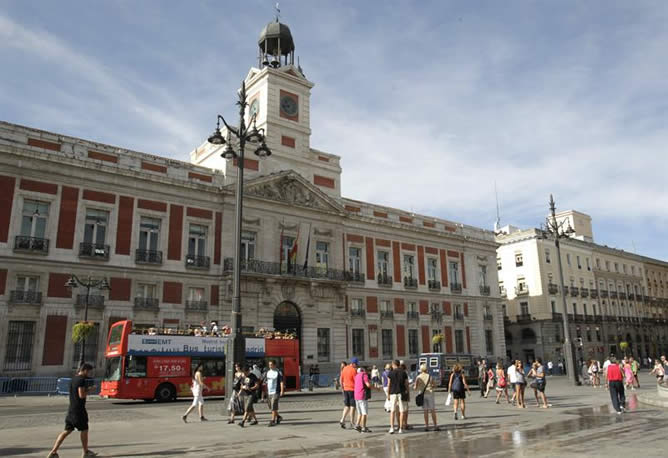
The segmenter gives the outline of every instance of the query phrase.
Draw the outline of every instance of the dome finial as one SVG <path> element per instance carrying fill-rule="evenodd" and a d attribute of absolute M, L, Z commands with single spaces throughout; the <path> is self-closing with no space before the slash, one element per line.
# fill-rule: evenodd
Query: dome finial
<path fill-rule="evenodd" d="M 275 18 L 275 22 L 279 22 L 280 18 L 280 12 L 279 3 L 277 2 L 276 1 L 275 8 L 276 13 Z"/>

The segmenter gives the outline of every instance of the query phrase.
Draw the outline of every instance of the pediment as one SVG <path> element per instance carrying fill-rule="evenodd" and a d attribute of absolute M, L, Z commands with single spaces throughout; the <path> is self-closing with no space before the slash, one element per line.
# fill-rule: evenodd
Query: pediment
<path fill-rule="evenodd" d="M 257 178 L 246 183 L 244 191 L 244 195 L 257 197 L 280 202 L 290 205 L 330 212 L 344 213 L 344 209 L 340 204 L 312 185 L 297 173 L 290 171 Z"/>

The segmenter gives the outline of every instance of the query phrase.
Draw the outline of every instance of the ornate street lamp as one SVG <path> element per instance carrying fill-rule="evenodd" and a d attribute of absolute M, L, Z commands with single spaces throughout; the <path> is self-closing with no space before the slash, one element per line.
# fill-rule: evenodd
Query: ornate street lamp
<path fill-rule="evenodd" d="M 111 289 L 105 277 L 97 281 L 90 276 L 89 276 L 84 280 L 79 279 L 76 275 L 72 274 L 64 286 L 70 289 L 74 289 L 80 287 L 86 288 L 85 302 L 84 307 L 84 317 L 83 321 L 87 322 L 90 293 L 90 289 L 97 289 L 102 291 Z M 79 362 L 79 368 L 85 363 L 85 352 L 86 338 L 84 337 L 81 341 L 80 357 Z"/>
<path fill-rule="evenodd" d="M 570 335 L 566 296 L 563 290 L 565 288 L 564 279 L 560 249 L 560 239 L 568 238 L 575 233 L 569 222 L 567 229 L 563 227 L 567 220 L 565 219 L 558 223 L 556 217 L 556 204 L 551 193 L 549 202 L 550 208 L 550 214 L 546 219 L 546 223 L 542 235 L 544 239 L 553 238 L 555 243 L 557 254 L 559 274 L 562 290 L 562 307 L 563 311 L 562 316 L 564 331 L 564 349 L 565 365 L 568 377 L 571 383 L 577 386 L 580 385 L 578 377 L 578 372 L 574 355 L 574 350 Z"/>
<path fill-rule="evenodd" d="M 239 99 L 236 103 L 239 107 L 239 127 L 230 126 L 221 115 L 217 115 L 217 127 L 213 134 L 208 138 L 208 142 L 214 145 L 225 146 L 221 155 L 224 159 L 236 159 L 238 172 L 236 187 L 235 236 L 235 249 L 233 279 L 233 299 L 231 315 L 231 334 L 226 351 L 226 396 L 230 396 L 233 390 L 234 368 L 235 362 L 242 364 L 245 360 L 245 341 L 242 331 L 242 322 L 240 292 L 242 215 L 244 165 L 245 148 L 247 143 L 255 146 L 254 154 L 261 159 L 267 158 L 272 154 L 265 142 L 264 129 L 256 127 L 256 115 L 252 114 L 247 126 L 245 120 L 246 107 L 248 106 L 245 82 L 242 82 L 241 88 L 238 92 Z M 226 127 L 227 138 L 223 137 L 220 128 L 220 120 Z M 238 151 L 234 150 L 231 140 L 233 136 L 238 142 Z"/>

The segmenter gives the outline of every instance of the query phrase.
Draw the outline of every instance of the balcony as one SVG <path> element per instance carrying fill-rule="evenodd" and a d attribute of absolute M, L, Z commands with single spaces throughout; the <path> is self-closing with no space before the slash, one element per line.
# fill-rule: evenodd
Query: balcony
<path fill-rule="evenodd" d="M 624 300 L 628 297 L 627 296 L 625 292 L 620 292 L 618 293 L 619 299 Z"/>
<path fill-rule="evenodd" d="M 558 285 L 553 283 L 548 283 L 548 293 L 551 294 L 557 294 L 558 292 Z"/>
<path fill-rule="evenodd" d="M 49 246 L 49 239 L 39 238 L 27 236 L 16 236 L 15 239 L 14 251 L 31 252 L 41 254 L 48 254 Z"/>
<path fill-rule="evenodd" d="M 91 243 L 81 242 L 79 252 L 79 257 L 103 260 L 105 261 L 109 259 L 109 245 Z"/>
<path fill-rule="evenodd" d="M 617 299 L 618 295 L 619 294 L 615 291 L 610 291 L 609 294 L 611 299 Z"/>
<path fill-rule="evenodd" d="M 141 249 L 137 249 L 135 256 L 135 262 L 139 264 L 158 264 L 158 265 L 162 264 L 162 251 L 145 250 Z"/>
<path fill-rule="evenodd" d="M 348 283 L 353 283 L 364 284 L 365 282 L 365 274 L 358 272 L 350 271 L 346 271 L 345 274 L 345 278 Z"/>
<path fill-rule="evenodd" d="M 366 315 L 366 310 L 362 308 L 353 308 L 350 313 L 352 317 L 357 317 L 364 318 Z"/>
<path fill-rule="evenodd" d="M 522 287 L 515 287 L 515 295 L 518 296 L 524 296 L 529 294 L 528 286 L 524 286 Z"/>
<path fill-rule="evenodd" d="M 585 298 L 589 296 L 589 290 L 586 288 L 581 288 L 580 291 L 580 296 L 583 298 Z"/>
<path fill-rule="evenodd" d="M 192 254 L 187 254 L 185 264 L 187 268 L 200 269 L 210 269 L 210 257 L 206 256 L 200 256 Z"/>
<path fill-rule="evenodd" d="M 602 289 L 599 291 L 601 299 L 602 298 L 608 298 L 608 290 Z"/>
<path fill-rule="evenodd" d="M 450 288 L 451 292 L 456 293 L 461 293 L 462 291 L 462 287 L 461 283 L 450 282 Z"/>
<path fill-rule="evenodd" d="M 434 280 L 428 280 L 428 289 L 431 291 L 440 291 L 441 289 L 441 285 L 440 281 Z"/>
<path fill-rule="evenodd" d="M 532 321 L 532 317 L 531 314 L 527 313 L 525 314 L 520 314 L 516 316 L 516 319 L 517 323 L 529 323 Z"/>
<path fill-rule="evenodd" d="M 419 313 L 416 311 L 408 311 L 407 314 L 407 320 L 419 320 Z"/>
<path fill-rule="evenodd" d="M 480 294 L 483 296 L 490 296 L 491 289 L 490 286 L 484 285 L 480 285 Z"/>
<path fill-rule="evenodd" d="M 500 297 L 502 298 L 506 298 L 507 296 L 507 292 L 505 288 L 500 288 L 499 293 L 500 291 Z"/>
<path fill-rule="evenodd" d="M 393 280 L 391 275 L 384 273 L 379 273 L 377 277 L 377 281 L 379 286 L 391 287 L 393 284 Z"/>
<path fill-rule="evenodd" d="M 593 318 L 593 322 L 597 323 L 601 323 L 603 320 L 601 315 L 593 315 L 592 318 Z"/>
<path fill-rule="evenodd" d="M 41 305 L 42 301 L 42 292 L 37 291 L 14 290 L 10 292 L 9 303 L 14 304 Z"/>
<path fill-rule="evenodd" d="M 643 302 L 648 303 L 649 301 L 649 296 L 643 295 Z"/>
<path fill-rule="evenodd" d="M 159 298 L 139 297 L 134 297 L 134 308 L 140 310 L 150 310 L 157 311 L 159 307 Z"/>
<path fill-rule="evenodd" d="M 562 322 L 563 320 L 563 314 L 561 313 L 552 312 L 552 321 L 555 322 Z"/>
<path fill-rule="evenodd" d="M 492 313 L 488 312 L 484 312 L 486 313 L 483 313 L 483 320 L 486 321 L 493 321 L 493 317 Z"/>
<path fill-rule="evenodd" d="M 454 312 L 453 317 L 454 321 L 455 320 L 461 321 L 464 320 L 464 316 L 463 313 L 459 312 Z"/>
<path fill-rule="evenodd" d="M 439 323 L 443 322 L 442 321 L 443 316 L 443 312 L 439 310 L 433 310 L 432 309 L 431 314 L 432 321 Z"/>
<path fill-rule="evenodd" d="M 102 295 L 96 294 L 92 294 L 88 296 L 88 308 L 104 308 L 105 297 Z M 87 299 L 87 294 L 77 294 L 75 304 L 78 307 L 85 307 Z"/>
<path fill-rule="evenodd" d="M 206 312 L 208 309 L 208 303 L 207 301 L 199 300 L 186 300 L 185 308 L 187 311 Z"/>
<path fill-rule="evenodd" d="M 569 290 L 570 294 L 570 296 L 575 297 L 577 297 L 579 294 L 579 288 L 577 287 L 571 286 Z"/>
<path fill-rule="evenodd" d="M 418 285 L 417 279 L 412 277 L 405 276 L 403 280 L 404 286 L 405 288 L 410 289 L 417 289 Z"/>
<path fill-rule="evenodd" d="M 394 317 L 394 312 L 391 310 L 381 310 L 380 313 L 381 318 L 384 319 L 393 319 Z"/>
<path fill-rule="evenodd" d="M 594 299 L 598 298 L 598 291 L 595 289 L 590 289 L 589 292 L 592 299 Z"/>
<path fill-rule="evenodd" d="M 636 299 L 636 295 L 635 297 L 634 293 L 629 293 L 628 296 L 628 300 L 633 301 Z"/>
<path fill-rule="evenodd" d="M 584 322 L 587 323 L 593 323 L 594 321 L 593 316 L 589 315 L 584 315 Z"/>
<path fill-rule="evenodd" d="M 304 269 L 303 265 L 288 266 L 284 263 L 264 261 L 253 259 L 242 259 L 241 264 L 241 273 L 246 274 L 286 276 L 300 278 L 329 280 L 342 282 L 347 280 L 348 272 L 324 267 L 308 267 Z M 225 258 L 223 265 L 224 274 L 230 275 L 234 270 L 234 258 Z"/>

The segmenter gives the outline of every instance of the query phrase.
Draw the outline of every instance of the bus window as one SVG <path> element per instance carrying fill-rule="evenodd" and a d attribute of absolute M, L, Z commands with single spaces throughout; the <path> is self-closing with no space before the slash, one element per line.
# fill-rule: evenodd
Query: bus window
<path fill-rule="evenodd" d="M 116 326 L 113 326 L 110 332 L 109 341 L 109 345 L 111 346 L 120 344 L 124 326 L 120 324 Z"/>
<path fill-rule="evenodd" d="M 120 380 L 121 375 L 120 366 L 121 357 L 115 357 L 113 358 L 106 358 L 105 368 L 104 379 L 106 381 L 116 381 Z"/>
<path fill-rule="evenodd" d="M 125 363 L 125 376 L 129 378 L 133 378 L 146 377 L 147 375 L 146 366 L 147 368 L 147 357 L 143 356 L 138 356 L 130 355 L 126 357 Z"/>
<path fill-rule="evenodd" d="M 437 357 L 433 357 L 431 358 L 429 363 L 431 368 L 434 368 L 439 366 L 439 362 Z"/>
<path fill-rule="evenodd" d="M 198 365 L 201 364 L 203 369 L 203 376 L 207 377 L 216 376 L 225 376 L 225 358 L 200 358 L 192 357 L 191 360 L 191 372 L 195 370 Z"/>
<path fill-rule="evenodd" d="M 419 365 L 426 364 L 427 364 L 427 358 L 423 357 L 422 356 L 419 360 Z"/>

